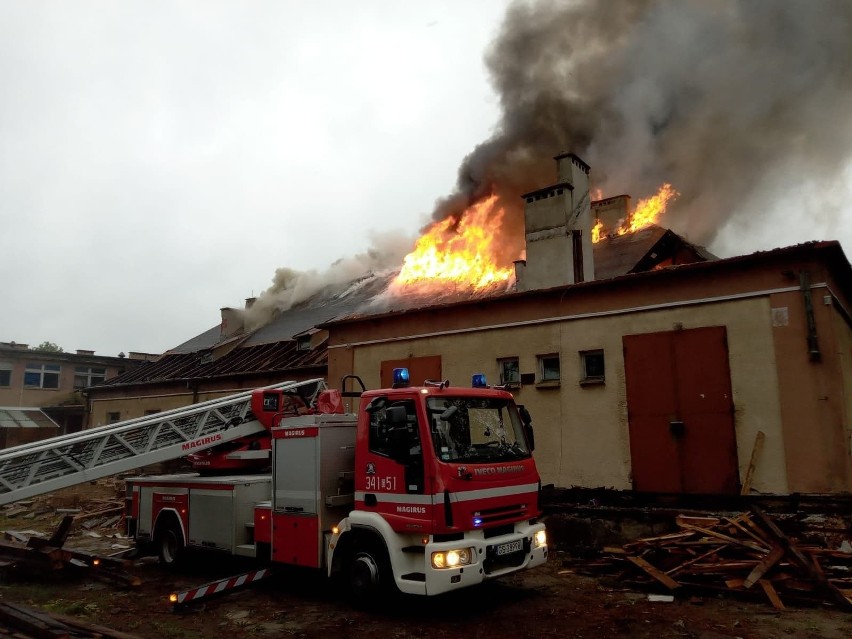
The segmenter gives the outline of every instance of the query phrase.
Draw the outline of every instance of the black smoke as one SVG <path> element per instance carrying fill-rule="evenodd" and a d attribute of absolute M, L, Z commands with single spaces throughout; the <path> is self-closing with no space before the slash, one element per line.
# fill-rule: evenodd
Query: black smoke
<path fill-rule="evenodd" d="M 592 166 L 592 186 L 608 196 L 627 192 L 636 198 L 653 194 L 663 182 L 671 182 L 681 195 L 664 222 L 696 243 L 712 244 L 727 223 L 760 231 L 759 220 L 778 208 L 830 223 L 842 204 L 831 198 L 831 187 L 842 179 L 852 151 L 852 5 L 849 0 L 583 0 L 512 3 L 485 60 L 503 112 L 494 136 L 477 146 L 461 163 L 455 192 L 436 205 L 435 220 L 454 214 L 484 195 L 497 192 L 509 212 L 507 252 L 522 248 L 521 194 L 555 181 L 554 154 L 573 150 Z M 790 207 L 797 193 L 801 201 Z"/>

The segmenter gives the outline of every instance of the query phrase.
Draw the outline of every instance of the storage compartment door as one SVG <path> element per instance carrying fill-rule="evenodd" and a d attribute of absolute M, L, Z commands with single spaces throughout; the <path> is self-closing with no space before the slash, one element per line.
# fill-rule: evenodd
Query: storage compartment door
<path fill-rule="evenodd" d="M 275 451 L 273 508 L 275 512 L 307 514 L 317 515 L 318 495 L 319 491 L 318 480 L 318 465 L 317 436 L 311 437 L 295 437 L 275 440 Z"/>

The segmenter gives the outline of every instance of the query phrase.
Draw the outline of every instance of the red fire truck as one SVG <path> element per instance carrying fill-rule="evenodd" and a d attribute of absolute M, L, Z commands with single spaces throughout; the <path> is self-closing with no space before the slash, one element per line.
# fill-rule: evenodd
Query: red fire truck
<path fill-rule="evenodd" d="M 361 396 L 358 416 L 343 413 L 340 392 L 323 390 L 312 411 L 293 410 L 285 388 L 253 390 L 250 416 L 262 423 L 271 435 L 271 474 L 173 475 L 134 478 L 128 481 L 128 529 L 140 547 L 157 552 L 164 563 L 178 563 L 187 548 L 214 549 L 280 564 L 311 567 L 343 578 L 358 596 L 367 597 L 387 589 L 430 596 L 545 563 L 548 553 L 545 526 L 540 520 L 540 481 L 532 455 L 532 433 L 528 413 L 516 405 L 510 392 L 486 386 L 484 376 L 474 376 L 473 387 L 454 387 L 445 382 L 409 387 L 407 369 L 396 369 L 393 388 L 344 394 Z"/>

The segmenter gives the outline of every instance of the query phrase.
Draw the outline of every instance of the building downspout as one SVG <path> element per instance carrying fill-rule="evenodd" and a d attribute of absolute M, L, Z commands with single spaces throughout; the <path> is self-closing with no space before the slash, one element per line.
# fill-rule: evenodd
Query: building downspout
<path fill-rule="evenodd" d="M 807 271 L 803 270 L 799 272 L 800 285 L 800 289 L 803 295 L 807 328 L 807 340 L 809 357 L 811 361 L 816 362 L 821 361 L 821 354 L 818 343 L 816 326 L 812 298 L 809 275 Z"/>

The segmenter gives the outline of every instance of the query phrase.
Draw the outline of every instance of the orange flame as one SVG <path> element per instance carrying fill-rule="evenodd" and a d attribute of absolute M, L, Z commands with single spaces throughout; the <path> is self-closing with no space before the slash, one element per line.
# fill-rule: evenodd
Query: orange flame
<path fill-rule="evenodd" d="M 592 229 L 591 236 L 593 244 L 600 241 L 603 230 L 603 223 L 598 219 L 596 223 Z"/>
<path fill-rule="evenodd" d="M 639 230 L 657 222 L 660 216 L 665 212 L 668 202 L 679 195 L 673 188 L 670 183 L 663 184 L 655 195 L 639 201 L 635 209 L 629 219 L 629 224 L 623 225 L 618 231 L 619 236 L 627 233 Z"/>
<path fill-rule="evenodd" d="M 676 198 L 680 194 L 668 183 L 664 183 L 655 195 L 645 199 L 639 200 L 634 210 L 627 220 L 623 221 L 618 229 L 610 233 L 610 235 L 623 235 L 637 231 L 657 222 L 666 211 L 667 206 L 670 201 Z M 592 241 L 597 244 L 604 236 L 603 223 L 599 219 L 592 231 Z"/>
<path fill-rule="evenodd" d="M 513 268 L 499 267 L 497 252 L 504 210 L 499 204 L 497 196 L 493 195 L 472 205 L 458 217 L 452 216 L 434 224 L 418 239 L 413 251 L 405 257 L 401 271 L 394 282 L 396 286 L 429 283 L 451 284 L 479 289 L 495 283 L 508 281 L 513 275 Z"/>

